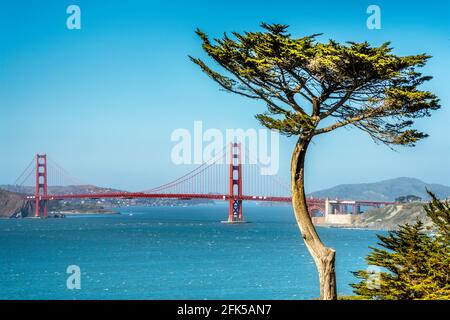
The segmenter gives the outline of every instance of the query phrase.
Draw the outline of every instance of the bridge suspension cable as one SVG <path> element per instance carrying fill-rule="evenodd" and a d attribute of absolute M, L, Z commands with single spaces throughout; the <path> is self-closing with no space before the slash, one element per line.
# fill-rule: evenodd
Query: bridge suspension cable
<path fill-rule="evenodd" d="M 83 185 L 87 185 L 79 179 L 71 174 L 65 169 L 52 159 L 48 157 L 48 173 L 49 185 L 54 186 Z"/>
<path fill-rule="evenodd" d="M 286 196 L 290 195 L 291 193 L 290 183 L 286 183 L 283 179 L 276 174 L 261 175 L 255 174 L 256 177 L 260 176 L 263 180 L 265 177 L 265 181 L 261 181 L 261 185 L 267 188 L 265 191 L 269 195 L 273 195 Z M 260 173 L 268 169 L 261 166 L 257 158 L 254 158 L 252 154 L 249 149 L 248 145 L 245 145 L 246 156 L 249 162 L 254 164 L 256 169 L 258 169 Z M 282 191 L 274 189 L 270 182 L 274 182 L 281 187 Z M 248 170 L 244 171 L 244 183 L 246 180 L 246 174 L 245 174 Z M 282 192 L 287 192 L 283 195 Z"/>
<path fill-rule="evenodd" d="M 23 186 L 24 184 L 30 177 L 35 171 L 35 158 L 33 158 L 29 164 L 18 177 L 15 181 L 14 184 L 14 185 L 19 186 Z"/>
<path fill-rule="evenodd" d="M 224 159 L 226 156 L 225 147 L 213 157 L 201 165 L 180 177 L 170 182 L 154 188 L 148 190 L 142 191 L 145 193 L 161 193 L 161 191 L 167 190 L 178 186 L 197 177 L 202 173 L 203 173 L 214 165 L 216 165 L 219 161 Z M 211 176 L 218 177 L 217 172 Z M 193 187 L 189 189 L 193 192 Z M 213 177 L 208 177 L 211 178 Z M 209 179 L 204 179 L 207 180 Z"/>

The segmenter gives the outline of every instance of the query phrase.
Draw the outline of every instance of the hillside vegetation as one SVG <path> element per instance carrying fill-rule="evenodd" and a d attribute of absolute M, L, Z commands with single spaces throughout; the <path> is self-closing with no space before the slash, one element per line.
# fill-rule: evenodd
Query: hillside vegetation
<path fill-rule="evenodd" d="M 414 178 L 401 177 L 372 183 L 350 184 L 343 184 L 330 188 L 310 193 L 308 196 L 323 198 L 327 197 L 333 199 L 337 198 L 344 199 L 382 201 L 395 201 L 395 199 L 402 196 L 411 195 L 418 196 L 425 200 L 429 200 L 430 198 L 426 191 L 428 189 L 441 199 L 447 199 L 450 195 L 450 187 L 448 186 L 437 184 L 430 184 Z"/>
<path fill-rule="evenodd" d="M 415 203 L 409 203 L 394 205 L 390 205 L 383 208 L 377 208 L 371 209 L 364 213 L 355 217 L 353 224 L 355 227 L 385 230 L 397 230 L 399 226 L 407 223 L 414 224 L 417 218 L 425 224 L 425 226 L 429 226 L 431 222 L 427 216 L 422 203 L 417 202 Z"/>

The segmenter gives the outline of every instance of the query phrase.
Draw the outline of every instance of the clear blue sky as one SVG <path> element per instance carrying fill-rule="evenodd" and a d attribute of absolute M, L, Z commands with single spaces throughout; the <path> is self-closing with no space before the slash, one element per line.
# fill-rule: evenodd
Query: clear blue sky
<path fill-rule="evenodd" d="M 307 189 L 311 191 L 343 183 L 369 182 L 401 176 L 417 177 L 427 182 L 450 184 L 450 92 L 450 34 L 449 21 L 450 7 L 447 1 L 267 1 L 163 1 L 124 1 L 4 0 L 0 5 L 0 183 L 12 183 L 36 152 L 45 152 L 74 175 L 89 183 L 132 190 L 140 190 L 160 184 L 186 171 L 189 167 L 172 165 L 169 153 L 174 144 L 170 140 L 170 133 L 177 128 L 192 128 L 194 120 L 203 120 L 205 128 L 260 128 L 253 116 L 264 109 L 263 104 L 223 92 L 188 60 L 187 54 L 204 57 L 194 30 L 198 26 L 212 36 L 220 36 L 223 32 L 253 30 L 263 21 L 289 24 L 293 35 L 302 36 L 314 33 L 324 33 L 323 40 L 333 38 L 339 41 L 368 41 L 375 45 L 390 40 L 397 54 L 429 53 L 434 57 L 424 70 L 435 78 L 426 86 L 440 97 L 443 107 L 430 118 L 417 122 L 417 127 L 431 135 L 415 148 L 399 148 L 396 153 L 384 146 L 376 145 L 363 133 L 355 129 L 344 129 L 319 138 L 311 149 L 307 166 Z M 82 30 L 66 29 L 66 7 L 71 4 L 80 5 L 82 13 Z M 381 7 L 382 30 L 366 29 L 366 9 L 372 3 Z M 281 137 L 281 174 L 286 177 L 294 139 Z"/>

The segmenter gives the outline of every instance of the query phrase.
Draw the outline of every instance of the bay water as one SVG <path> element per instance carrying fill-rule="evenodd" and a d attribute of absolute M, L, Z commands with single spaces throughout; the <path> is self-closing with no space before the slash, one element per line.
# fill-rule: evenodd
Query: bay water
<path fill-rule="evenodd" d="M 176 207 L 127 207 L 115 209 L 121 214 L 107 215 L 76 215 L 61 219 L 0 219 L 0 299 L 313 299 L 319 296 L 317 271 L 300 235 L 290 206 L 261 206 L 244 204 L 244 216 L 249 223 L 230 225 L 219 222 L 226 219 L 228 207 L 224 205 Z M 336 264 L 338 293 L 344 295 L 352 294 L 350 284 L 358 280 L 350 272 L 367 268 L 364 258 L 370 250 L 369 246 L 377 244 L 376 231 L 330 228 L 317 228 L 322 240 L 337 251 Z M 68 289 L 66 281 L 70 275 L 66 271 L 73 264 L 81 269 L 80 289 Z"/>

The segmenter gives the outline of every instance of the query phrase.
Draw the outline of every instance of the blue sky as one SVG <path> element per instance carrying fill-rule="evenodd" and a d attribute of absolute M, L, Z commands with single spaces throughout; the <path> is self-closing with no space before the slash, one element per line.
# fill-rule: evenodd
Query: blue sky
<path fill-rule="evenodd" d="M 10 0 L 0 2 L 0 184 L 13 182 L 36 152 L 44 152 L 81 180 L 89 183 L 132 190 L 139 190 L 158 185 L 185 172 L 190 167 L 173 165 L 169 157 L 174 143 L 170 141 L 170 133 L 177 128 L 192 129 L 194 120 L 202 120 L 206 128 L 261 128 L 253 116 L 265 109 L 263 104 L 223 92 L 188 60 L 187 54 L 205 58 L 194 30 L 199 27 L 212 36 L 220 36 L 223 32 L 255 30 L 262 21 L 289 24 L 293 35 L 302 36 L 314 33 L 324 33 L 323 40 L 330 38 L 340 41 L 368 41 L 374 45 L 390 40 L 397 54 L 405 55 L 425 52 L 434 56 L 424 70 L 435 78 L 425 87 L 439 95 L 443 107 L 430 118 L 417 121 L 417 127 L 431 135 L 415 148 L 399 148 L 394 152 L 384 146 L 374 144 L 368 136 L 355 129 L 343 129 L 319 138 L 311 148 L 307 161 L 307 189 L 311 191 L 343 183 L 370 182 L 402 176 L 417 177 L 427 182 L 450 184 L 450 92 L 450 35 L 449 20 L 450 4 L 442 1 L 375 1 L 246 1 L 76 1 L 48 0 L 36 1 Z M 66 7 L 75 3 L 81 7 L 82 30 L 66 29 Z M 381 7 L 382 30 L 366 29 L 366 9 L 372 3 Z M 290 156 L 295 139 L 281 137 L 281 175 L 287 177 Z"/>

